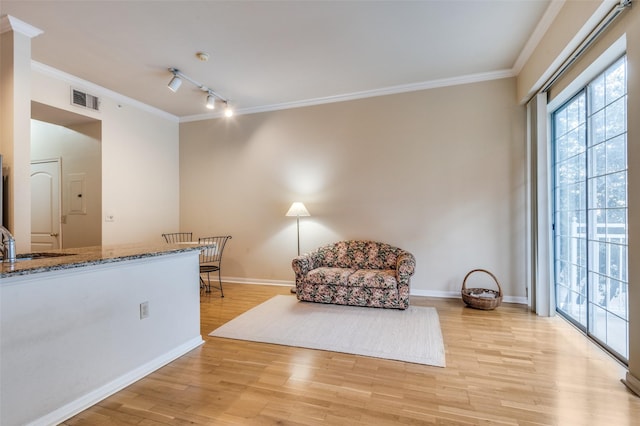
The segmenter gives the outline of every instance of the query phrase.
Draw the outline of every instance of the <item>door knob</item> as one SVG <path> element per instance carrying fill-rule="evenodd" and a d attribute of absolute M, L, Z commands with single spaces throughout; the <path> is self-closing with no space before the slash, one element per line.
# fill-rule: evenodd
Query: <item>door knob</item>
<path fill-rule="evenodd" d="M 57 233 L 50 233 L 50 236 L 53 237 L 58 237 L 59 234 Z"/>

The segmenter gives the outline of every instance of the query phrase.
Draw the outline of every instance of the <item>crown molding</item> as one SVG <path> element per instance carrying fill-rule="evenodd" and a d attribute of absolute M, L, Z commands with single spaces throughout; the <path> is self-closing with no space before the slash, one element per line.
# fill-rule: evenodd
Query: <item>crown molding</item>
<path fill-rule="evenodd" d="M 12 31 L 22 34 L 30 38 L 33 38 L 42 34 L 44 31 L 39 29 L 16 18 L 10 15 L 3 15 L 0 19 L 0 34 L 4 34 L 5 32 Z"/>
<path fill-rule="evenodd" d="M 434 80 L 411 84 L 392 86 L 384 88 L 305 100 L 245 108 L 234 110 L 234 115 L 244 115 L 311 106 L 382 96 L 446 87 L 514 77 L 514 70 L 500 70 L 491 72 Z M 85 89 L 93 94 L 108 97 L 118 102 L 130 105 L 168 120 L 181 123 L 212 119 L 224 117 L 224 111 L 179 117 L 164 111 L 95 84 L 36 61 L 31 60 L 31 66 L 32 70 L 69 83 L 76 87 Z"/>
<path fill-rule="evenodd" d="M 527 41 L 520 54 L 514 64 L 512 70 L 514 75 L 518 75 L 535 50 L 538 45 L 564 5 L 567 0 L 552 0 L 530 37 Z"/>
<path fill-rule="evenodd" d="M 172 114 L 118 93 L 95 84 L 36 61 L 31 60 L 31 67 L 32 70 L 59 80 L 65 81 L 75 87 L 84 89 L 93 94 L 109 98 L 119 103 L 129 105 L 162 118 L 175 122 L 179 122 L 179 118 Z"/>
<path fill-rule="evenodd" d="M 276 104 L 245 108 L 234 110 L 234 115 L 243 115 L 289 109 L 332 103 L 341 102 L 373 97 L 383 96 L 446 87 L 514 77 L 515 75 L 512 70 L 500 70 L 496 71 L 428 81 L 403 85 L 392 86 L 373 90 L 356 92 L 345 94 Z M 221 112 L 215 112 L 181 117 L 180 122 L 187 122 L 198 121 L 222 117 L 224 114 Z"/>

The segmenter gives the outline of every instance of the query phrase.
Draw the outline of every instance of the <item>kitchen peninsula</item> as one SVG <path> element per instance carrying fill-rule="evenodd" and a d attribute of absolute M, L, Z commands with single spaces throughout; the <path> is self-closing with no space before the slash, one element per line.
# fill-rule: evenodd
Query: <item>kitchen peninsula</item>
<path fill-rule="evenodd" d="M 46 425 L 58 423 L 132 383 L 203 343 L 200 331 L 198 254 L 202 246 L 194 245 L 125 245 L 56 250 L 57 257 L 35 256 L 31 259 L 20 259 L 14 263 L 3 263 L 0 275 L 0 424 L 7 426 L 29 424 Z"/>

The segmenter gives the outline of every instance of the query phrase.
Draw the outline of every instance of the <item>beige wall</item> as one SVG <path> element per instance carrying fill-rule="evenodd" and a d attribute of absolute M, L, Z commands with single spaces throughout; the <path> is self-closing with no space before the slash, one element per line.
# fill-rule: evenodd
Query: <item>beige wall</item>
<path fill-rule="evenodd" d="M 387 242 L 414 252 L 418 262 L 412 290 L 414 294 L 458 294 L 464 277 L 471 268 L 486 268 L 498 275 L 507 296 L 524 299 L 524 108 L 515 104 L 515 79 L 492 81 L 318 106 L 180 124 L 181 229 L 201 236 L 226 233 L 234 235 L 226 250 L 223 276 L 240 281 L 260 281 L 293 282 L 291 260 L 296 254 L 296 219 L 283 216 L 293 201 L 303 201 L 313 216 L 301 219 L 301 251 L 341 239 L 364 238 Z"/>

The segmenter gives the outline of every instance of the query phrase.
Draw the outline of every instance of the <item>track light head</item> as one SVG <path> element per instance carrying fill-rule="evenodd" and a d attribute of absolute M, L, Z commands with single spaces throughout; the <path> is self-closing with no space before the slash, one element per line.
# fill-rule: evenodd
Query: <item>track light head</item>
<path fill-rule="evenodd" d="M 169 70 L 173 73 L 173 77 L 172 78 L 168 84 L 168 88 L 173 92 L 177 92 L 182 83 L 182 79 L 179 77 L 178 73 L 179 71 L 175 69 L 171 68 Z"/>
<path fill-rule="evenodd" d="M 209 93 L 207 97 L 206 103 L 206 107 L 211 110 L 215 109 L 215 97 L 211 94 Z"/>
<path fill-rule="evenodd" d="M 232 117 L 233 115 L 233 111 L 231 107 L 229 105 L 227 101 L 225 101 L 226 108 L 225 109 L 225 116 L 228 117 Z"/>

